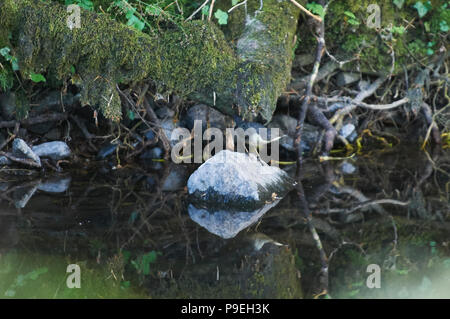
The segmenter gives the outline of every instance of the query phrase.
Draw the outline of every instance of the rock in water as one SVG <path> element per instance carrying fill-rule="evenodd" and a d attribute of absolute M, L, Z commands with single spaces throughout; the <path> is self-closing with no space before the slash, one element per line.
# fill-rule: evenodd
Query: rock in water
<path fill-rule="evenodd" d="M 253 155 L 249 155 L 242 153 L 232 152 L 228 150 L 223 150 L 208 160 L 197 169 L 190 177 L 187 184 L 189 193 L 194 200 L 202 203 L 206 203 L 224 207 L 235 207 L 241 209 L 249 209 L 261 207 L 267 202 L 273 201 L 275 197 L 281 197 L 291 190 L 294 184 L 294 180 L 289 177 L 287 173 L 277 167 L 270 166 L 260 161 Z"/>
<path fill-rule="evenodd" d="M 19 138 L 15 138 L 13 142 L 12 147 L 12 152 L 14 156 L 21 158 L 30 159 L 36 163 L 40 166 L 41 166 L 41 162 L 39 157 L 26 143 L 26 142 Z"/>
<path fill-rule="evenodd" d="M 32 147 L 33 152 L 39 156 L 42 157 L 46 157 L 50 158 L 54 160 L 60 160 L 64 158 L 68 157 L 71 155 L 71 151 L 67 144 L 65 142 L 59 141 L 52 141 L 54 142 L 49 142 L 38 145 Z"/>

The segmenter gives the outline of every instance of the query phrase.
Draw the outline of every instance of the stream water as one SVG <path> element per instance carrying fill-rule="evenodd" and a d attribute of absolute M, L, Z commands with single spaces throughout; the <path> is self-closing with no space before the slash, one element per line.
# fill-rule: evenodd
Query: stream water
<path fill-rule="evenodd" d="M 207 208 L 197 211 L 190 206 L 185 187 L 187 178 L 195 166 L 169 166 L 156 162 L 149 167 L 130 166 L 115 170 L 102 166 L 89 169 L 73 169 L 57 175 L 42 175 L 25 170 L 0 169 L 0 298 L 251 298 L 258 297 L 281 298 L 311 298 L 318 295 L 319 254 L 299 207 L 296 191 L 257 212 L 215 212 Z M 351 159 L 322 163 L 306 161 L 302 181 L 312 214 L 312 222 L 320 237 L 329 261 L 329 295 L 334 298 L 410 298 L 425 297 L 450 298 L 450 150 L 440 150 L 440 154 L 430 154 L 398 147 L 388 151 L 357 156 Z M 283 168 L 292 173 L 296 168 L 292 165 Z M 76 288 L 78 275 L 80 288 Z"/>

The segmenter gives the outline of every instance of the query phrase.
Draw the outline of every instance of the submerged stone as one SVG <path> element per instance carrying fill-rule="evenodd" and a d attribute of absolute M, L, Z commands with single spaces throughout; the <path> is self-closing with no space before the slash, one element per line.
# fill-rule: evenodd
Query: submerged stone
<path fill-rule="evenodd" d="M 294 180 L 289 177 L 287 173 L 277 167 L 270 166 L 256 158 L 253 154 L 248 155 L 244 153 L 232 152 L 228 150 L 223 150 L 209 159 L 196 170 L 189 178 L 187 185 L 189 193 L 193 199 L 199 202 L 214 204 L 220 207 L 235 207 L 241 209 L 255 209 L 260 207 L 267 202 L 271 202 L 275 198 L 282 197 L 293 188 Z"/>
<path fill-rule="evenodd" d="M 65 142 L 59 141 L 52 141 L 54 142 L 49 142 L 38 145 L 32 147 L 33 152 L 37 154 L 38 156 L 42 157 L 46 157 L 50 158 L 54 160 L 61 160 L 61 159 L 69 157 L 71 155 L 71 151 L 67 144 Z"/>

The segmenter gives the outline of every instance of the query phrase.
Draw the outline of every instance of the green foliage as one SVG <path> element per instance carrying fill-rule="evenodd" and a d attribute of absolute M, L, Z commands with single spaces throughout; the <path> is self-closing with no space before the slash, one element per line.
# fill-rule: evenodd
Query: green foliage
<path fill-rule="evenodd" d="M 352 25 L 359 25 L 360 23 L 359 21 L 353 13 L 349 11 L 345 11 L 344 13 L 348 18 L 347 22 Z"/>
<path fill-rule="evenodd" d="M 150 273 L 150 265 L 156 262 L 157 256 L 162 254 L 160 252 L 152 251 L 150 251 L 150 252 L 137 257 L 136 259 L 131 261 L 131 263 L 139 274 L 145 276 L 149 275 Z"/>
<path fill-rule="evenodd" d="M 94 9 L 94 5 L 92 1 L 88 0 L 65 0 L 65 4 L 68 5 L 70 5 L 75 4 L 84 9 L 92 11 Z"/>
<path fill-rule="evenodd" d="M 218 21 L 219 24 L 222 25 L 226 25 L 228 22 L 228 14 L 225 12 L 219 9 L 217 9 L 214 15 Z"/>
<path fill-rule="evenodd" d="M 44 267 L 40 268 L 38 268 L 24 275 L 18 275 L 15 280 L 13 284 L 8 288 L 4 294 L 7 297 L 15 297 L 17 288 L 22 287 L 29 281 L 32 280 L 36 280 L 39 276 L 48 272 L 48 268 Z"/>
<path fill-rule="evenodd" d="M 11 49 L 8 47 L 4 47 L 0 49 L 0 55 L 4 57 L 6 60 L 6 61 L 10 62 L 12 67 L 13 71 L 18 71 L 19 69 L 18 61 L 16 57 L 12 56 L 10 53 Z"/>
<path fill-rule="evenodd" d="M 12 88 L 13 86 L 13 75 L 11 69 L 10 71 L 10 67 L 4 66 L 0 63 L 0 89 L 4 91 L 6 91 Z"/>
<path fill-rule="evenodd" d="M 33 73 L 30 74 L 30 78 L 33 82 L 37 83 L 42 82 L 46 82 L 46 81 L 45 77 L 41 74 Z"/>
<path fill-rule="evenodd" d="M 404 2 L 404 0 L 393 0 L 393 2 L 397 7 L 398 9 L 402 9 Z"/>
<path fill-rule="evenodd" d="M 319 16 L 323 19 L 325 15 L 325 12 L 323 6 L 314 2 L 310 3 L 309 2 L 306 6 L 308 10 L 315 14 Z"/>
<path fill-rule="evenodd" d="M 427 2 L 423 3 L 421 1 L 417 1 L 413 6 L 417 11 L 420 18 L 424 17 L 430 10 L 432 8 L 431 3 L 430 1 L 425 1 Z"/>

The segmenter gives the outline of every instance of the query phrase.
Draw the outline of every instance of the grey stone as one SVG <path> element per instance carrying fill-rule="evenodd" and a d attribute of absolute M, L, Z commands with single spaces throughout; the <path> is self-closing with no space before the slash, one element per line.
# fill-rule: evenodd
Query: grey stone
<path fill-rule="evenodd" d="M 206 131 L 207 125 L 207 114 L 209 109 L 209 117 L 210 127 L 218 128 L 223 130 L 227 127 L 227 123 L 226 116 L 218 111 L 203 104 L 199 104 L 189 108 L 186 114 L 185 122 L 188 129 L 192 130 L 194 126 L 194 121 L 198 120 L 202 121 L 202 129 Z"/>
<path fill-rule="evenodd" d="M 65 177 L 61 178 L 52 178 L 43 182 L 39 184 L 37 188 L 42 191 L 50 193 L 62 193 L 66 191 L 69 187 L 71 182 L 71 177 Z"/>
<path fill-rule="evenodd" d="M 26 142 L 19 138 L 15 138 L 12 145 L 12 151 L 13 155 L 17 157 L 22 158 L 30 159 L 36 163 L 40 166 L 41 164 L 40 158 L 26 143 Z"/>
<path fill-rule="evenodd" d="M 116 150 L 119 145 L 120 144 L 114 144 L 108 143 L 99 150 L 97 154 L 97 159 L 102 160 L 113 154 Z"/>
<path fill-rule="evenodd" d="M 188 177 L 188 175 L 186 167 L 182 165 L 178 165 L 174 164 L 170 166 L 170 171 L 169 175 L 165 178 L 162 188 L 163 191 L 174 191 L 182 189 L 186 186 L 186 181 Z"/>
<path fill-rule="evenodd" d="M 155 112 L 156 114 L 160 119 L 173 118 L 173 117 L 175 114 L 174 110 L 173 110 L 166 106 L 161 106 L 163 107 L 159 107 Z"/>
<path fill-rule="evenodd" d="M 290 151 L 295 151 L 294 144 L 294 140 L 296 131 L 297 121 L 296 119 L 290 116 L 286 115 L 275 115 L 272 119 L 272 121 L 268 124 L 268 128 L 280 128 L 280 136 L 288 135 L 280 140 L 280 146 Z M 307 123 L 304 123 L 303 133 L 301 143 L 302 149 L 305 153 L 309 153 L 313 149 L 319 138 L 319 133 L 317 128 Z"/>
<path fill-rule="evenodd" d="M 211 211 L 205 208 L 198 208 L 191 204 L 188 207 L 188 212 L 192 220 L 212 233 L 222 238 L 227 239 L 235 237 L 240 232 L 244 229 L 254 224 L 270 209 L 278 204 L 279 200 L 273 202 L 253 211 L 241 211 L 219 210 Z"/>
<path fill-rule="evenodd" d="M 359 73 L 347 72 L 340 72 L 337 76 L 337 85 L 340 86 L 345 86 L 356 82 L 360 80 L 360 75 Z"/>
<path fill-rule="evenodd" d="M 189 178 L 187 185 L 189 193 L 192 198 L 204 203 L 208 203 L 226 207 L 237 207 L 241 209 L 253 209 L 258 208 L 267 201 L 272 201 L 274 195 L 277 197 L 282 197 L 293 188 L 294 182 L 287 173 L 277 167 L 270 166 L 259 160 L 252 154 L 238 153 L 227 150 L 223 150 L 209 159 L 198 168 Z"/>
<path fill-rule="evenodd" d="M 172 119 L 166 119 L 161 122 L 161 126 L 163 129 L 170 143 L 173 148 L 180 140 L 180 138 L 175 137 L 177 136 L 172 136 L 173 131 L 178 128 L 180 127 L 176 125 L 175 124 Z"/>
<path fill-rule="evenodd" d="M 61 159 L 69 157 L 71 155 L 71 151 L 67 144 L 65 142 L 59 141 L 52 141 L 54 142 L 49 142 L 38 145 L 32 147 L 33 152 L 35 152 L 38 156 L 42 157 L 46 157 L 50 158 L 54 160 L 61 160 Z"/>
<path fill-rule="evenodd" d="M 0 165 L 11 165 L 12 163 L 12 161 L 8 158 L 4 156 L 0 156 Z"/>
<path fill-rule="evenodd" d="M 349 123 L 347 124 L 346 124 L 340 129 L 339 134 L 344 137 L 344 138 L 349 139 L 350 136 L 355 132 L 356 128 L 354 124 Z"/>
<path fill-rule="evenodd" d="M 352 164 L 346 161 L 345 161 L 341 164 L 340 169 L 344 174 L 352 174 L 356 171 L 356 167 Z"/>

